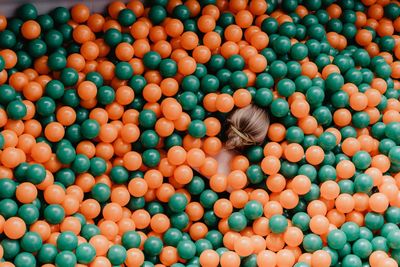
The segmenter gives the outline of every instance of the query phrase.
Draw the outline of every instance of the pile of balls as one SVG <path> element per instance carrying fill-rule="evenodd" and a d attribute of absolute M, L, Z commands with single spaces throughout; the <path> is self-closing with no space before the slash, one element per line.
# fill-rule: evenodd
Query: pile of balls
<path fill-rule="evenodd" d="M 77 4 L 70 9 L 58 7 L 47 14 L 39 14 L 33 4 L 19 6 L 14 17 L 0 16 L 0 267 L 140 266 L 271 267 L 341 266 L 346 267 L 394 267 L 400 264 L 400 1 L 382 0 L 233 0 L 150 0 L 145 7 L 140 0 L 111 2 L 104 14 L 92 13 L 84 4 Z M 264 145 L 249 147 L 230 162 L 231 171 L 227 176 L 217 172 L 218 162 L 213 158 L 223 149 L 225 120 L 230 111 L 252 104 L 267 109 L 272 120 Z"/>

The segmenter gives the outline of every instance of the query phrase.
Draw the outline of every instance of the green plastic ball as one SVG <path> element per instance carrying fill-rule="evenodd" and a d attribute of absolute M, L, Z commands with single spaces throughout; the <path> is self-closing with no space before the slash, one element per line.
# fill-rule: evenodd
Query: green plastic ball
<path fill-rule="evenodd" d="M 214 211 L 210 210 L 204 213 L 203 220 L 205 224 L 209 227 L 216 227 L 218 223 L 219 219 L 215 214 Z"/>
<path fill-rule="evenodd" d="M 399 230 L 399 228 L 396 224 L 392 223 L 388 222 L 390 223 L 385 223 L 380 232 L 380 234 L 381 236 L 386 238 L 390 232 L 391 233 L 393 231 Z"/>
<path fill-rule="evenodd" d="M 54 22 L 53 18 L 50 15 L 46 14 L 42 14 L 44 15 L 39 15 L 36 20 L 39 24 L 41 28 L 41 30 L 45 31 L 52 30 L 50 29 L 54 28 Z"/>
<path fill-rule="evenodd" d="M 199 195 L 203 192 L 205 188 L 205 184 L 204 180 L 200 177 L 196 175 L 195 175 L 190 182 L 186 185 L 186 189 L 188 190 L 191 195 Z"/>
<path fill-rule="evenodd" d="M 345 256 L 342 261 L 342 266 L 362 267 L 362 263 L 361 259 L 357 256 L 353 254 L 349 254 Z"/>
<path fill-rule="evenodd" d="M 0 32 L 0 47 L 6 49 L 10 49 L 14 47 L 17 43 L 17 40 L 15 35 L 13 31 L 7 29 Z M 3 57 L 2 62 L 2 69 L 4 69 L 5 62 Z"/>
<path fill-rule="evenodd" d="M 14 177 L 15 177 L 17 181 L 24 181 L 26 177 L 26 172 L 29 166 L 30 166 L 29 163 L 25 162 L 24 162 L 20 164 L 14 169 Z M 5 192 L 7 192 L 6 190 Z M 7 190 L 7 187 L 6 188 Z"/>
<path fill-rule="evenodd" d="M 348 241 L 354 241 L 358 239 L 360 234 L 360 229 L 358 225 L 356 223 L 352 222 L 347 222 L 343 224 L 340 229 L 341 230 L 345 233 Z"/>
<path fill-rule="evenodd" d="M 0 100 L 0 104 L 5 105 L 6 105 L 10 102 L 14 100 L 16 100 L 15 99 L 17 95 L 15 89 L 8 85 L 5 85 L 5 84 L 0 86 L 0 94 L 2 97 Z"/>
<path fill-rule="evenodd" d="M 93 261 L 96 255 L 96 251 L 94 247 L 89 243 L 83 243 L 79 245 L 78 245 L 75 251 L 76 259 L 77 257 L 77 262 L 83 264 L 88 264 Z"/>
<path fill-rule="evenodd" d="M 36 266 L 36 260 L 33 254 L 31 253 L 25 252 L 21 252 L 15 257 L 13 262 L 16 267 L 27 267 Z"/>
<path fill-rule="evenodd" d="M 267 33 L 267 34 L 271 34 L 277 32 L 279 25 L 276 19 L 271 17 L 267 17 L 269 18 L 264 19 L 261 25 L 262 32 L 263 31 Z"/>
<path fill-rule="evenodd" d="M 367 239 L 365 240 L 372 241 L 373 237 L 373 234 L 371 230 L 364 226 L 363 226 L 361 227 L 360 228 L 360 238 Z"/>
<path fill-rule="evenodd" d="M 303 148 L 306 149 L 312 146 L 317 145 L 318 140 L 316 136 L 312 135 L 305 135 L 303 140 L 302 143 Z"/>
<path fill-rule="evenodd" d="M 156 69 L 158 68 L 160 64 L 162 59 L 159 53 L 158 53 L 154 51 L 150 51 L 145 54 L 143 58 L 143 63 L 147 68 L 152 69 Z"/>
<path fill-rule="evenodd" d="M 110 198 L 111 194 L 111 190 L 109 186 L 103 183 L 98 183 L 94 185 L 91 191 L 92 197 L 98 201 L 98 202 L 103 203 L 107 201 Z"/>
<path fill-rule="evenodd" d="M 225 65 L 226 60 L 222 55 L 218 54 L 213 54 L 207 64 L 208 69 L 212 72 L 217 72 L 222 69 Z"/>
<path fill-rule="evenodd" d="M 162 242 L 159 238 L 155 237 L 148 237 L 144 243 L 144 251 L 147 255 L 151 256 L 155 256 L 160 254 L 163 247 L 163 243 Z"/>
<path fill-rule="evenodd" d="M 197 138 L 201 138 L 205 136 L 206 134 L 206 127 L 203 121 L 199 120 L 193 120 L 189 125 L 188 130 L 189 134 L 194 137 Z"/>
<path fill-rule="evenodd" d="M 357 256 L 362 259 L 364 259 L 368 258 L 371 253 L 372 253 L 373 249 L 372 245 L 368 240 L 364 239 L 359 239 L 353 243 L 352 248 L 353 253 Z"/>
<path fill-rule="evenodd" d="M 365 226 L 369 228 L 370 230 L 374 231 L 380 229 L 381 229 L 384 224 L 384 219 L 382 215 L 374 212 L 368 212 L 365 217 Z"/>
<path fill-rule="evenodd" d="M 155 5 L 151 7 L 148 14 L 149 19 L 155 24 L 159 24 L 166 18 L 167 14 L 167 12 L 163 6 L 157 5 Z M 174 8 L 174 9 L 175 10 L 177 7 Z"/>
<path fill-rule="evenodd" d="M 94 83 L 98 88 L 102 86 L 103 86 L 104 79 L 103 78 L 100 73 L 96 72 L 97 71 L 94 71 L 87 73 L 85 79 Z"/>
<path fill-rule="evenodd" d="M 40 249 L 37 254 L 37 258 L 40 263 L 45 264 L 50 263 L 54 263 L 56 256 L 58 252 L 56 247 L 54 245 L 50 244 L 43 244 L 43 245 Z"/>
<path fill-rule="evenodd" d="M 100 86 L 98 89 L 97 95 L 96 97 L 100 104 L 105 105 L 110 104 L 114 101 L 115 97 L 115 92 L 113 88 L 109 86 Z"/>
<path fill-rule="evenodd" d="M 52 115 L 55 111 L 56 107 L 56 105 L 53 99 L 49 97 L 41 97 L 36 103 L 36 109 L 37 113 L 43 116 L 48 116 Z"/>
<path fill-rule="evenodd" d="M 144 151 L 142 155 L 142 159 L 144 164 L 149 167 L 154 167 L 158 165 L 160 161 L 160 153 L 155 149 L 148 149 Z"/>
<path fill-rule="evenodd" d="M 273 233 L 279 234 L 284 232 L 286 229 L 288 225 L 287 219 L 282 215 L 274 215 L 270 218 L 269 223 L 269 227 Z"/>
<path fill-rule="evenodd" d="M 194 75 L 188 75 L 183 78 L 181 86 L 184 91 L 186 91 L 197 92 L 200 88 L 200 82 L 199 78 Z"/>
<path fill-rule="evenodd" d="M 62 46 L 64 39 L 64 38 L 61 32 L 57 30 L 51 29 L 45 34 L 44 39 L 45 42 L 49 48 L 54 49 L 59 47 Z"/>
<path fill-rule="evenodd" d="M 129 181 L 129 173 L 127 169 L 125 167 L 121 166 L 116 166 L 112 168 L 109 175 L 112 181 L 116 184 L 123 184 Z"/>
<path fill-rule="evenodd" d="M 183 259 L 187 260 L 191 259 L 195 256 L 196 252 L 196 248 L 195 244 L 191 241 L 187 240 L 183 240 L 178 243 L 177 248 L 178 255 Z"/>
<path fill-rule="evenodd" d="M 287 115 L 289 111 L 289 105 L 287 101 L 283 99 L 279 98 L 276 99 L 271 102 L 271 112 L 274 116 L 279 118 L 283 117 Z"/>
<path fill-rule="evenodd" d="M 151 110 L 144 110 L 139 113 L 139 125 L 145 128 L 151 128 L 155 125 L 157 118 L 155 113 Z"/>
<path fill-rule="evenodd" d="M 120 31 L 114 28 L 109 28 L 104 34 L 104 40 L 108 46 L 114 47 L 120 43 L 122 42 L 122 35 Z"/>
<path fill-rule="evenodd" d="M 131 65 L 127 62 L 119 62 L 119 63 L 115 65 L 115 74 L 117 78 L 122 80 L 126 80 L 130 79 L 133 75 L 133 71 L 134 71 Z"/>
<path fill-rule="evenodd" d="M 277 54 L 279 55 L 283 55 L 287 54 L 290 50 L 291 46 L 290 39 L 286 36 L 278 36 L 272 43 L 272 47 Z"/>
<path fill-rule="evenodd" d="M 20 244 L 22 249 L 27 252 L 33 253 L 39 251 L 42 246 L 42 239 L 40 235 L 38 233 L 34 232 L 26 232 L 22 238 L 21 237 Z"/>
<path fill-rule="evenodd" d="M 177 72 L 177 64 L 174 60 L 170 59 L 163 59 L 159 64 L 159 70 L 161 75 L 166 78 L 175 76 Z"/>
<path fill-rule="evenodd" d="M 298 169 L 298 173 L 299 175 L 303 175 L 307 176 L 310 180 L 310 181 L 314 182 L 316 179 L 318 174 L 317 171 L 314 166 L 313 166 L 309 164 L 304 164 Z"/>
<path fill-rule="evenodd" d="M 27 108 L 23 102 L 19 100 L 14 100 L 10 102 L 9 102 L 6 109 L 7 114 L 9 118 L 15 120 L 19 120 L 25 117 L 27 113 Z"/>
<path fill-rule="evenodd" d="M 78 245 L 78 241 L 77 237 L 73 232 L 69 231 L 64 231 L 66 232 L 62 232 L 57 239 L 57 246 L 60 251 L 69 250 L 69 251 L 73 251 Z"/>
<path fill-rule="evenodd" d="M 88 240 L 92 237 L 100 234 L 100 230 L 97 225 L 91 224 L 87 224 L 83 226 L 81 232 L 81 236 Z"/>
<path fill-rule="evenodd" d="M 76 70 L 72 68 L 67 67 L 62 70 L 60 74 L 60 81 L 66 86 L 74 86 L 78 81 L 78 74 Z"/>
<path fill-rule="evenodd" d="M 390 256 L 391 254 L 391 256 L 397 263 L 398 265 L 400 261 L 400 250 L 392 250 Z"/>
<path fill-rule="evenodd" d="M 248 166 L 250 167 L 246 170 L 246 174 L 248 179 L 250 183 L 255 184 L 262 182 L 265 177 L 261 167 L 258 165 L 252 164 L 254 165 Z"/>
<path fill-rule="evenodd" d="M 75 149 L 71 146 L 67 145 L 65 146 L 61 146 L 57 148 L 56 155 L 59 161 L 64 164 L 68 164 L 72 163 L 75 159 L 76 158 L 76 154 Z"/>
<path fill-rule="evenodd" d="M 88 139 L 92 139 L 98 136 L 98 135 L 100 131 L 100 127 L 99 123 L 95 120 L 91 119 L 86 119 L 81 125 L 81 130 L 82 136 Z"/>
<path fill-rule="evenodd" d="M 74 160 L 71 165 L 71 168 L 74 172 L 79 173 L 83 173 L 89 170 L 90 166 L 90 160 L 86 155 L 82 154 L 77 154 Z"/>
<path fill-rule="evenodd" d="M 163 238 L 165 244 L 169 246 L 174 246 L 175 248 L 182 239 L 182 232 L 179 230 L 175 228 L 170 228 L 164 233 Z"/>
<path fill-rule="evenodd" d="M 44 167 L 42 165 L 38 164 L 32 164 L 27 168 L 26 172 L 26 176 L 31 183 L 35 184 L 39 184 L 44 180 L 46 175 L 46 171 Z"/>
<path fill-rule="evenodd" d="M 356 168 L 359 169 L 363 170 L 368 168 L 370 166 L 371 162 L 371 157 L 368 152 L 362 151 L 358 151 L 352 158 L 352 160 Z"/>
<path fill-rule="evenodd" d="M 30 20 L 34 20 L 37 18 L 38 14 L 38 12 L 36 8 L 33 4 L 29 3 L 25 3 L 18 8 L 16 12 L 18 17 L 25 21 Z"/>
<path fill-rule="evenodd" d="M 61 205 L 55 204 L 50 204 L 52 205 L 48 205 L 44 210 L 44 217 L 46 220 L 48 222 L 52 224 L 57 224 L 61 223 L 65 216 L 65 212 Z"/>
<path fill-rule="evenodd" d="M 77 264 L 77 260 L 76 256 L 73 252 L 69 251 L 63 251 L 56 255 L 55 262 L 56 266 L 63 267 L 67 267 L 74 266 Z"/>
<path fill-rule="evenodd" d="M 240 55 L 233 55 L 229 57 L 226 62 L 226 66 L 230 71 L 234 71 L 243 70 L 244 66 L 245 66 L 245 62 L 244 58 Z M 227 14 L 226 12 L 225 14 Z"/>
<path fill-rule="evenodd" d="M 61 99 L 62 103 L 67 106 L 69 106 L 75 108 L 79 105 L 80 100 L 78 95 L 76 91 L 77 90 L 70 89 L 66 89 L 68 90 L 65 90 L 63 95 Z"/>
<path fill-rule="evenodd" d="M 105 160 L 99 157 L 92 157 L 94 158 L 90 159 L 90 167 L 89 171 L 92 175 L 97 176 L 101 175 L 101 174 L 105 173 L 107 166 Z"/>
<path fill-rule="evenodd" d="M 251 163 L 256 163 L 260 162 L 263 158 L 264 157 L 263 152 L 263 148 L 260 146 L 252 146 L 247 149 L 246 148 L 245 154 L 248 159 Z"/>
<path fill-rule="evenodd" d="M 24 204 L 18 208 L 18 217 L 19 217 L 24 220 L 24 222 L 28 225 L 30 225 L 37 221 L 39 218 L 39 209 L 33 204 Z"/>
<path fill-rule="evenodd" d="M 306 94 L 306 99 L 308 103 L 312 106 L 318 106 L 321 104 L 325 97 L 325 94 L 323 89 L 319 87 L 315 86 L 311 86 L 311 87 L 307 89 Z"/>
<path fill-rule="evenodd" d="M 200 86 L 201 90 L 205 93 L 210 93 L 215 92 L 219 89 L 220 85 L 220 83 L 217 77 L 211 74 L 206 74 L 205 76 L 201 78 L 200 82 Z"/>
<path fill-rule="evenodd" d="M 140 141 L 142 145 L 146 148 L 154 148 L 158 145 L 159 141 L 159 137 L 157 133 L 153 130 L 146 130 L 141 134 L 140 139 Z"/>
<path fill-rule="evenodd" d="M 391 232 L 387 235 L 387 242 L 388 246 L 392 249 L 400 249 L 400 238 L 399 240 L 400 234 L 400 230 L 396 230 Z"/>
<path fill-rule="evenodd" d="M 200 256 L 201 253 L 206 250 L 211 249 L 213 248 L 212 244 L 209 240 L 205 239 L 200 239 L 195 242 L 196 250 L 196 256 Z"/>
<path fill-rule="evenodd" d="M 285 77 L 288 71 L 286 64 L 282 61 L 280 60 L 276 60 L 272 62 L 269 69 L 268 70 L 269 74 L 275 79 L 279 79 Z"/>
<path fill-rule="evenodd" d="M 274 84 L 274 78 L 268 73 L 263 72 L 265 73 L 260 73 L 256 78 L 256 85 L 255 83 L 256 88 L 260 89 L 261 88 L 271 88 Z M 246 88 L 249 90 L 250 87 Z"/>
<path fill-rule="evenodd" d="M 222 234 L 219 231 L 215 230 L 211 230 L 206 234 L 205 238 L 210 241 L 213 247 L 213 249 L 216 249 L 222 246 L 222 242 L 223 238 Z"/>
<path fill-rule="evenodd" d="M 373 187 L 373 181 L 372 177 L 366 174 L 360 174 L 355 177 L 354 182 L 355 191 L 358 192 L 367 193 L 371 192 L 371 190 Z"/>
<path fill-rule="evenodd" d="M 310 267 L 310 265 L 304 262 L 298 262 L 292 267 Z"/>
<path fill-rule="evenodd" d="M 259 202 L 255 200 L 250 200 L 252 201 L 247 202 L 244 208 L 244 213 L 247 219 L 252 220 L 254 220 L 262 216 L 263 214 L 263 207 L 260 202 Z"/>
<path fill-rule="evenodd" d="M 392 206 L 393 207 L 389 207 L 385 212 L 385 217 L 386 221 L 390 223 L 399 224 L 400 222 L 400 208 Z"/>
<path fill-rule="evenodd" d="M 259 88 L 258 90 L 257 88 L 256 94 L 254 98 L 255 103 L 259 106 L 262 107 L 266 107 L 272 103 L 273 99 L 273 95 L 271 90 L 267 88 Z"/>
<path fill-rule="evenodd" d="M 0 179 L 0 188 L 2 188 L 2 190 L 0 192 L 0 199 L 10 198 L 14 197 L 17 185 L 15 181 L 11 179 L 7 178 L 2 178 L 4 179 Z"/>
<path fill-rule="evenodd" d="M 399 156 L 400 150 L 400 146 L 393 146 L 395 147 L 391 147 L 388 153 L 389 160 L 393 163 L 396 164 L 400 164 L 400 154 Z"/>
<path fill-rule="evenodd" d="M 107 253 L 107 257 L 113 266 L 114 265 L 119 265 L 123 264 L 127 256 L 127 254 L 126 250 L 123 246 L 119 245 L 114 245 L 110 247 Z"/>
<path fill-rule="evenodd" d="M 345 233 L 341 230 L 335 229 L 331 231 L 330 231 L 327 238 L 328 246 L 333 249 L 337 250 L 341 250 L 343 248 L 347 241 L 347 237 Z"/>
<path fill-rule="evenodd" d="M 308 234 L 304 236 L 303 243 L 302 242 L 304 250 L 310 253 L 322 249 L 323 245 L 321 238 L 318 235 L 314 234 Z"/>
<path fill-rule="evenodd" d="M 277 84 L 277 90 L 280 95 L 286 97 L 288 97 L 294 93 L 296 89 L 295 83 L 291 80 L 285 78 L 285 79 L 280 80 Z"/>
<path fill-rule="evenodd" d="M 130 231 L 128 231 L 123 234 L 122 237 L 121 241 L 123 246 L 127 249 L 133 248 L 137 248 L 139 247 L 141 242 L 141 238 L 139 234 L 136 231 L 132 230 Z M 164 240 L 165 238 L 165 236 L 166 232 L 164 235 Z"/>
<path fill-rule="evenodd" d="M 299 43 L 297 43 L 293 45 L 290 50 L 290 55 L 293 60 L 300 61 L 307 57 L 308 55 L 308 48 L 305 44 Z"/>
<path fill-rule="evenodd" d="M 298 165 L 295 163 L 290 162 L 285 160 L 281 163 L 281 167 L 280 171 L 283 176 L 290 179 L 292 178 L 297 174 L 298 170 Z"/>
<path fill-rule="evenodd" d="M 324 126 L 329 126 L 332 122 L 333 117 L 331 112 L 328 107 L 324 106 L 319 106 L 321 107 L 316 108 L 312 114 L 316 119 L 318 123 Z"/>
<path fill-rule="evenodd" d="M 171 211 L 176 213 L 183 212 L 185 209 L 188 202 L 184 194 L 176 193 L 169 198 L 168 202 L 168 206 Z"/>
<path fill-rule="evenodd" d="M 188 91 L 189 92 L 184 92 L 179 96 L 178 100 L 181 105 L 183 109 L 183 110 L 188 111 L 192 110 L 197 106 L 198 100 L 196 94 L 192 92 Z"/>
<path fill-rule="evenodd" d="M 181 146 L 183 141 L 182 142 L 182 137 L 178 134 L 176 133 L 174 133 L 164 139 L 164 148 L 167 150 L 174 146 Z"/>
<path fill-rule="evenodd" d="M 228 221 L 228 223 L 229 227 L 231 230 L 239 232 L 244 229 L 247 225 L 247 219 L 243 213 L 241 212 L 234 212 L 229 216 Z"/>
<path fill-rule="evenodd" d="M 127 27 L 131 26 L 136 20 L 136 16 L 134 12 L 130 9 L 126 8 L 127 9 L 122 9 L 118 14 L 118 21 L 122 26 Z"/>
<path fill-rule="evenodd" d="M 75 174 L 72 170 L 68 168 L 65 168 L 58 171 L 55 176 L 55 180 L 65 186 L 67 186 L 71 185 L 75 182 L 75 178 L 76 178 Z"/>
<path fill-rule="evenodd" d="M 3 257 L 6 260 L 12 260 L 20 251 L 20 245 L 19 240 L 13 240 L 5 238 L 0 243 L 2 247 L 4 252 Z"/>
<path fill-rule="evenodd" d="M 60 81 L 56 80 L 52 80 L 46 84 L 45 89 L 45 95 L 53 99 L 61 99 L 64 94 L 64 86 Z"/>
<path fill-rule="evenodd" d="M 381 236 L 376 236 L 371 240 L 372 250 L 374 251 L 378 250 L 382 251 L 389 252 L 389 247 L 388 247 L 386 238 Z"/>
<path fill-rule="evenodd" d="M 248 82 L 248 78 L 246 74 L 244 72 L 240 71 L 235 71 L 231 74 L 230 79 L 230 85 L 231 85 L 233 89 L 245 88 Z"/>

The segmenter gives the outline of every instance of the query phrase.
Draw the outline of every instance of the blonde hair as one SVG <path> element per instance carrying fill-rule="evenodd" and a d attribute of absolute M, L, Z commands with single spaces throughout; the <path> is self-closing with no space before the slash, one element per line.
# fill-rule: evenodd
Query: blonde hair
<path fill-rule="evenodd" d="M 243 108 L 235 110 L 230 116 L 227 121 L 228 123 L 226 132 L 227 140 L 225 144 L 226 149 L 242 149 L 247 146 L 254 145 L 259 145 L 265 140 L 270 122 L 270 120 L 267 111 L 255 105 L 250 105 Z"/>

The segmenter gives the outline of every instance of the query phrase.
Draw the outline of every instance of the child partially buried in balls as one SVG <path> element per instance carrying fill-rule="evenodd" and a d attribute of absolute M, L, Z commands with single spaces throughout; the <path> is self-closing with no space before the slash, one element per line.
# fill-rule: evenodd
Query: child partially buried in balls
<path fill-rule="evenodd" d="M 212 157 L 218 162 L 217 175 L 228 176 L 231 172 L 231 164 L 235 157 L 243 153 L 248 147 L 261 144 L 265 141 L 270 123 L 270 119 L 267 110 L 252 104 L 242 108 L 234 110 L 227 118 L 225 134 L 226 136 L 226 140 L 223 147 L 219 153 Z M 201 173 L 201 169 L 194 168 Z"/>

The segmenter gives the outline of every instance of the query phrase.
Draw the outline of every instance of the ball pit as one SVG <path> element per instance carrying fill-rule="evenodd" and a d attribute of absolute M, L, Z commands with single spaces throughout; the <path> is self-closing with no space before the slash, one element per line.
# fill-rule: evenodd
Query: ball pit
<path fill-rule="evenodd" d="M 332 267 L 392 267 L 400 265 L 400 2 L 385 0 L 150 0 L 146 6 L 138 0 L 125 3 L 118 1 L 109 4 L 104 14 L 94 13 L 82 3 L 69 8 L 59 6 L 47 14 L 39 14 L 34 4 L 22 4 L 14 17 L 0 17 L 0 267 L 140 266 L 269 267 Z M 251 104 L 267 110 L 271 120 L 265 140 L 261 145 L 250 146 L 236 154 L 230 162 L 228 174 L 220 174 L 216 157 L 224 147 L 227 115 L 233 111 Z"/>

